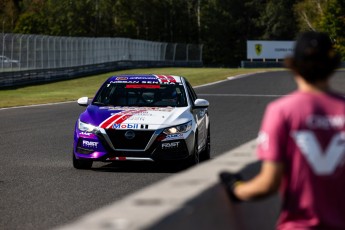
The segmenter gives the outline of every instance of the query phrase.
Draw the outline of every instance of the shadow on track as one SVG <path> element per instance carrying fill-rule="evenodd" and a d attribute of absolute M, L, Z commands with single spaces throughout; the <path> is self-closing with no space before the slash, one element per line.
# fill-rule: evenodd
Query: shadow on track
<path fill-rule="evenodd" d="M 92 168 L 91 170 L 99 172 L 120 172 L 127 173 L 131 172 L 136 173 L 177 173 L 189 168 L 186 164 L 178 162 L 172 163 L 173 162 L 167 163 L 145 162 L 132 162 L 129 161 L 125 162 L 114 162 L 106 163 L 108 162 L 103 162 L 104 166 L 99 163 Z"/>

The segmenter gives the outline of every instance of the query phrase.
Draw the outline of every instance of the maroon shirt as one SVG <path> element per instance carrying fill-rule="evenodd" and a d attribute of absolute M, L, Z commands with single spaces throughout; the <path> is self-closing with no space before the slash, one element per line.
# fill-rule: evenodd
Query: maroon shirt
<path fill-rule="evenodd" d="M 277 229 L 345 229 L 345 102 L 345 97 L 336 94 L 326 93 L 312 93 L 297 91 L 287 96 L 270 103 L 266 110 L 259 135 L 257 151 L 259 159 L 266 161 L 283 162 L 285 166 L 284 176 L 280 189 L 283 201 L 281 213 L 278 222 Z"/>

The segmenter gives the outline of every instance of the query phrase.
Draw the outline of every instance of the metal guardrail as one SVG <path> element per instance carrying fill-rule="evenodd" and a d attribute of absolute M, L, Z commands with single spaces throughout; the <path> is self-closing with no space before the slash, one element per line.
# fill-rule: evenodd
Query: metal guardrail
<path fill-rule="evenodd" d="M 137 68 L 158 67 L 201 67 L 203 62 L 193 61 L 186 62 L 182 61 L 119 61 L 117 62 L 113 62 L 88 65 L 71 67 L 50 69 L 41 69 L 27 70 L 7 72 L 0 72 L 0 88 L 18 86 L 41 83 L 63 80 L 103 73 L 120 70 Z"/>
<path fill-rule="evenodd" d="M 120 68 L 162 66 L 202 66 L 202 45 L 191 44 L 169 43 L 156 42 L 123 38 L 98 38 L 76 37 L 64 37 L 20 34 L 0 34 L 0 87 L 19 85 L 38 82 L 47 81 L 86 75 L 90 73 L 110 71 Z"/>

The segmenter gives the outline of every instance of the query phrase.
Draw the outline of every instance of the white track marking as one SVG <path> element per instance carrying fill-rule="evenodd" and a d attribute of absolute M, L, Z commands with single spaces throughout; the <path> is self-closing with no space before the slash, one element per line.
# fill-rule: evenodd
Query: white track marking
<path fill-rule="evenodd" d="M 78 101 L 68 101 L 64 102 L 57 102 L 53 103 L 39 104 L 33 105 L 19 106 L 4 108 L 0 108 L 0 112 L 2 110 L 17 109 L 25 108 L 36 107 L 46 106 L 57 105 L 71 103 L 75 103 Z"/>
<path fill-rule="evenodd" d="M 229 77 L 228 76 L 226 80 L 216 81 L 217 82 L 208 83 L 206 84 L 193 87 L 193 88 L 197 88 L 213 85 L 227 81 L 240 79 L 243 78 L 255 75 L 261 73 L 268 72 L 266 71 L 262 71 L 260 72 L 250 73 L 246 74 L 242 74 L 234 76 Z"/>

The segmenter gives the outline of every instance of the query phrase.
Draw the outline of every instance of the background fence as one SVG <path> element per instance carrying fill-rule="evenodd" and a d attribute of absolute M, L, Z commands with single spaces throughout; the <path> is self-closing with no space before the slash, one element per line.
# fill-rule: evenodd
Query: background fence
<path fill-rule="evenodd" d="M 157 66 L 198 66 L 202 65 L 202 45 L 190 44 L 169 43 L 155 42 L 122 38 L 98 38 L 76 37 L 65 37 L 34 35 L 14 34 L 0 34 L 0 86 L 9 86 L 28 83 L 54 80 L 66 77 L 70 77 L 91 74 L 97 72 L 103 72 L 126 68 Z"/>

